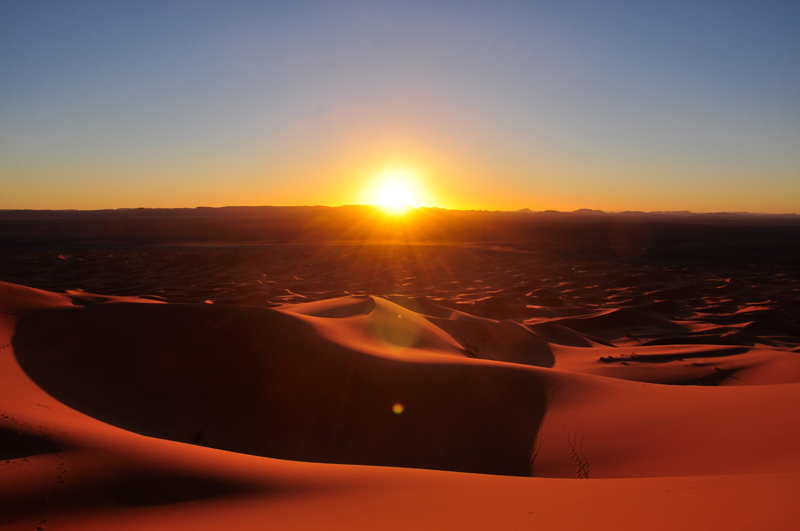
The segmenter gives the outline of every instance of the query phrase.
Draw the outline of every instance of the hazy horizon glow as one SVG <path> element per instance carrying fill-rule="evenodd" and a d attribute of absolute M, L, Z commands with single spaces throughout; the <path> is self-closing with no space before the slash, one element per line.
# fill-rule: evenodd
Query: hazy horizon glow
<path fill-rule="evenodd" d="M 675 3 L 658 6 L 648 3 L 531 2 L 516 6 L 482 3 L 303 2 L 286 6 L 249 2 L 59 4 L 9 1 L 0 7 L 0 208 L 93 208 L 353 204 L 375 199 L 374 183 L 388 170 L 412 174 L 412 205 L 463 209 L 656 210 L 800 212 L 800 5 L 779 2 Z"/>

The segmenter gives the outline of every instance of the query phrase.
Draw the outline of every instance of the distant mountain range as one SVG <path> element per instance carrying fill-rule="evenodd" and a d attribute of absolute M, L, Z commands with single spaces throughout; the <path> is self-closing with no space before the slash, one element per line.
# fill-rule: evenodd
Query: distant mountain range
<path fill-rule="evenodd" d="M 110 217 L 129 218 L 142 217 L 169 218 L 220 217 L 271 218 L 287 216 L 291 217 L 308 215 L 322 212 L 337 213 L 371 212 L 380 208 L 369 205 L 345 205 L 340 207 L 318 206 L 242 206 L 179 208 L 130 208 L 87 210 L 70 209 L 56 210 L 12 209 L 0 209 L 0 219 L 69 218 L 101 218 Z M 726 219 L 747 217 L 793 219 L 800 219 L 798 213 L 772 214 L 768 213 L 722 212 L 697 213 L 689 211 L 634 211 L 612 212 L 584 208 L 569 212 L 552 210 L 536 211 L 526 208 L 514 211 L 462 210 L 452 210 L 435 207 L 420 207 L 412 211 L 456 214 L 460 213 L 509 214 L 521 214 L 543 216 L 557 216 L 640 217 L 644 216 L 659 217 L 697 217 Z"/>

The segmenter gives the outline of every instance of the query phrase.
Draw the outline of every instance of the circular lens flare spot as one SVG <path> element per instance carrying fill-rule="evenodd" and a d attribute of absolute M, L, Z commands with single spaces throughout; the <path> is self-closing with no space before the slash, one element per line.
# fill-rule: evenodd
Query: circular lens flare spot
<path fill-rule="evenodd" d="M 404 410 L 404 406 L 400 403 L 395 403 L 392 407 L 392 411 L 396 414 L 402 414 Z"/>

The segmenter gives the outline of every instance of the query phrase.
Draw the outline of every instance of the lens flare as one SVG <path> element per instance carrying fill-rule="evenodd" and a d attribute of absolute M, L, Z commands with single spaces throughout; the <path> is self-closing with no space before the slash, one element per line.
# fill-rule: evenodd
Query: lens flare
<path fill-rule="evenodd" d="M 377 340 L 385 347 L 394 352 L 401 352 L 406 349 L 415 347 L 422 333 L 422 329 L 419 323 L 412 318 L 403 318 L 401 314 L 396 314 L 383 311 L 377 311 L 372 314 L 369 326 L 373 337 Z"/>

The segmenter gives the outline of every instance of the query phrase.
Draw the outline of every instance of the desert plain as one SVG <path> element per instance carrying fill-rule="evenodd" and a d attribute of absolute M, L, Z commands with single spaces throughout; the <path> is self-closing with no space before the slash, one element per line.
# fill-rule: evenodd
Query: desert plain
<path fill-rule="evenodd" d="M 0 529 L 21 529 L 797 529 L 800 522 L 800 222 L 797 216 L 666 213 L 457 212 L 423 208 L 389 216 L 371 207 L 250 208 L 93 211 L 0 211 Z"/>

